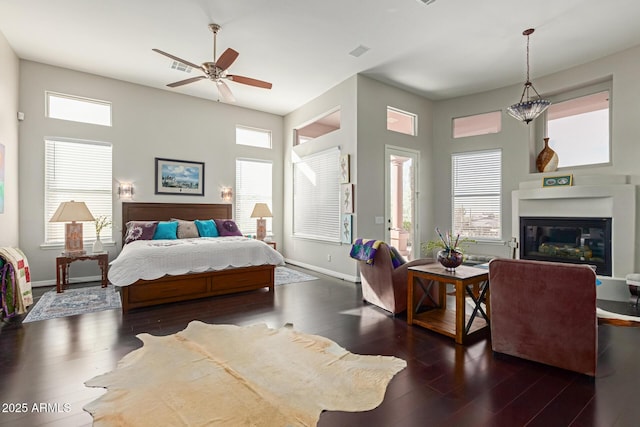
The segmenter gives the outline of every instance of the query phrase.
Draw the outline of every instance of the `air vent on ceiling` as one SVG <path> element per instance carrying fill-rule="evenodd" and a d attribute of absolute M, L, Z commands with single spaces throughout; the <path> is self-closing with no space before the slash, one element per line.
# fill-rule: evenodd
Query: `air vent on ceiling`
<path fill-rule="evenodd" d="M 176 61 L 173 61 L 171 65 L 171 68 L 174 69 L 188 73 L 191 73 L 192 69 L 192 67 L 186 65 Z"/>
<path fill-rule="evenodd" d="M 420 3 L 424 3 L 422 4 L 428 5 L 433 3 L 437 0 L 416 0 Z"/>
<path fill-rule="evenodd" d="M 365 53 L 370 50 L 370 48 L 366 46 L 362 45 L 360 45 L 350 52 L 349 53 L 350 55 L 355 57 L 359 57 Z"/>

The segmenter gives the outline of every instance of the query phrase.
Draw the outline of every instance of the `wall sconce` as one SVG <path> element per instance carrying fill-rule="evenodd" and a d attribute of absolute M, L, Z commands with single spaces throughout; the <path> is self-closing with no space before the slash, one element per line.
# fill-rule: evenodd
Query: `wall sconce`
<path fill-rule="evenodd" d="M 224 201 L 231 201 L 233 197 L 233 193 L 232 188 L 228 187 L 223 187 L 221 190 L 221 199 Z"/>
<path fill-rule="evenodd" d="M 133 196 L 134 191 L 133 186 L 131 183 L 120 183 L 118 187 L 118 195 L 119 199 L 131 199 Z"/>

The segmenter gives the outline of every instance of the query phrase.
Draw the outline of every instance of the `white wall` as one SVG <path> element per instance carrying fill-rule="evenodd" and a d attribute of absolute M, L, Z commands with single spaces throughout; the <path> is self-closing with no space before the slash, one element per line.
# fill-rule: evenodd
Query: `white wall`
<path fill-rule="evenodd" d="M 418 222 L 419 234 L 416 243 L 424 242 L 433 238 L 431 234 L 434 228 L 432 194 L 434 186 L 432 167 L 432 147 L 433 103 L 427 99 L 363 76 L 358 76 L 358 128 L 357 175 L 359 184 L 356 193 L 357 237 L 383 239 L 388 225 L 385 215 L 385 155 L 384 148 L 388 145 L 420 151 L 419 168 Z M 387 130 L 387 122 L 386 118 L 388 105 L 417 115 L 417 135 L 413 136 Z M 385 217 L 385 224 L 375 224 L 375 216 Z"/>
<path fill-rule="evenodd" d="M 273 164 L 273 225 L 276 242 L 282 234 L 282 192 L 283 184 L 282 117 L 270 114 L 79 72 L 28 61 L 20 61 L 20 110 L 25 112 L 26 120 L 21 124 L 20 143 L 20 243 L 30 262 L 34 281 L 52 281 L 55 277 L 55 258 L 62 248 L 44 249 L 40 247 L 44 240 L 44 155 L 44 138 L 53 136 L 104 141 L 113 143 L 114 213 L 114 235 L 119 240 L 121 225 L 121 204 L 116 195 L 117 181 L 132 182 L 135 188 L 134 201 L 155 202 L 221 203 L 220 189 L 223 185 L 235 188 L 235 159 L 239 157 L 271 160 Z M 105 127 L 45 118 L 45 90 L 110 101 L 113 105 L 113 127 Z M 205 197 L 187 196 L 155 195 L 154 180 L 155 157 L 205 162 Z M 273 150 L 235 145 L 235 124 L 272 130 Z M 97 266 L 86 263 L 76 263 L 71 268 L 72 278 L 98 274 Z M 107 247 L 112 259 L 120 247 Z M 212 95 L 217 90 L 212 84 Z"/>
<path fill-rule="evenodd" d="M 518 188 L 519 182 L 541 180 L 542 174 L 529 172 L 531 159 L 537 152 L 528 126 L 520 123 L 506 114 L 502 114 L 502 132 L 495 134 L 464 138 L 454 140 L 451 135 L 451 118 L 505 109 L 519 99 L 523 87 L 519 84 L 492 91 L 435 103 L 434 122 L 434 170 L 439 183 L 434 187 L 435 219 L 437 224 L 444 228 L 451 225 L 450 192 L 450 153 L 500 147 L 503 151 L 503 181 L 502 220 L 503 240 L 511 237 L 512 224 L 511 211 L 511 193 Z M 561 172 L 574 174 L 576 182 L 583 176 L 598 174 L 617 175 L 630 175 L 632 183 L 637 183 L 640 172 L 640 151 L 637 146 L 640 133 L 640 121 L 638 117 L 638 100 L 640 96 L 640 82 L 636 76 L 640 66 L 640 46 L 601 59 L 544 77 L 534 77 L 533 81 L 538 91 L 544 95 L 558 93 L 612 76 L 614 89 L 611 95 L 612 124 L 612 164 L 598 167 L 565 168 Z M 478 245 L 469 251 L 508 256 L 510 250 L 503 246 Z M 636 255 L 635 266 L 636 272 L 640 267 L 640 252 L 638 248 L 640 233 L 636 227 Z"/>
<path fill-rule="evenodd" d="M 356 124 L 357 120 L 356 99 L 357 78 L 354 76 L 339 84 L 315 99 L 284 117 L 284 154 L 285 158 L 284 183 L 284 209 L 285 213 L 283 230 L 285 243 L 283 254 L 288 261 L 353 281 L 357 274 L 356 265 L 349 257 L 350 244 L 330 243 L 307 239 L 294 238 L 292 234 L 293 227 L 292 170 L 291 161 L 294 150 L 298 156 L 302 156 L 339 146 L 342 154 L 351 154 L 351 176 L 355 176 L 355 161 L 357 133 Z M 324 115 L 336 107 L 341 107 L 341 125 L 340 129 L 298 146 L 294 147 L 294 129 L 304 126 Z M 358 181 L 351 179 L 355 186 L 356 201 L 358 196 Z"/>
<path fill-rule="evenodd" d="M 430 202 L 432 189 L 431 176 L 431 147 L 432 121 L 431 102 L 421 97 L 358 74 L 343 82 L 285 117 L 285 164 L 289 164 L 292 150 L 301 155 L 339 145 L 343 154 L 351 154 L 351 181 L 354 185 L 355 212 L 353 218 L 353 237 L 385 239 L 385 224 L 375 224 L 375 216 L 385 216 L 384 175 L 385 166 L 384 149 L 386 144 L 420 150 L 420 169 L 421 201 L 419 223 L 421 227 L 421 239 L 425 239 L 425 230 L 432 229 L 433 210 Z M 311 267 L 350 280 L 357 280 L 358 271 L 356 262 L 349 257 L 350 244 L 332 244 L 292 237 L 291 167 L 286 167 L 285 172 L 285 257 L 292 262 Z M 298 147 L 293 147 L 294 130 L 337 106 L 341 106 L 341 129 Z M 418 136 L 411 136 L 386 130 L 386 115 L 387 105 L 418 114 Z"/>
<path fill-rule="evenodd" d="M 15 247 L 19 246 L 19 237 L 18 226 L 19 210 L 18 203 L 19 199 L 18 172 L 18 137 L 19 127 L 17 119 L 18 106 L 19 60 L 15 54 L 2 33 L 0 31 L 0 144 L 4 145 L 5 152 L 4 167 L 4 208 L 0 215 L 0 246 L 8 246 Z"/>

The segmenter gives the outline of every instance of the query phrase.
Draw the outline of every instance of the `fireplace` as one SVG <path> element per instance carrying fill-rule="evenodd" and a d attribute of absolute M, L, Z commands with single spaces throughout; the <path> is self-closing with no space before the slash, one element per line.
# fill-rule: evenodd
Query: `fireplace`
<path fill-rule="evenodd" d="M 612 254 L 611 250 L 612 232 L 612 218 L 580 218 L 558 217 L 520 217 L 520 258 L 525 259 L 587 264 L 595 266 L 597 275 L 612 276 Z"/>

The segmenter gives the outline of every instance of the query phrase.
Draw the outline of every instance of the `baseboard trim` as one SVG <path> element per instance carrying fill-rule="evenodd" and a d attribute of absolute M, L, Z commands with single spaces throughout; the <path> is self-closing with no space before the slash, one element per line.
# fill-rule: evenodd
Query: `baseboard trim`
<path fill-rule="evenodd" d="M 287 258 L 284 259 L 286 263 L 298 266 L 330 276 L 355 283 L 360 283 L 360 278 L 356 276 L 349 275 L 340 273 L 335 271 L 326 269 L 313 265 Z"/>
<path fill-rule="evenodd" d="M 99 283 L 102 279 L 101 276 L 87 276 L 85 277 L 80 277 L 70 278 L 69 281 L 70 284 L 79 283 L 94 282 L 98 281 Z M 39 287 L 56 286 L 56 280 L 52 279 L 47 280 L 31 282 L 31 287 Z"/>

